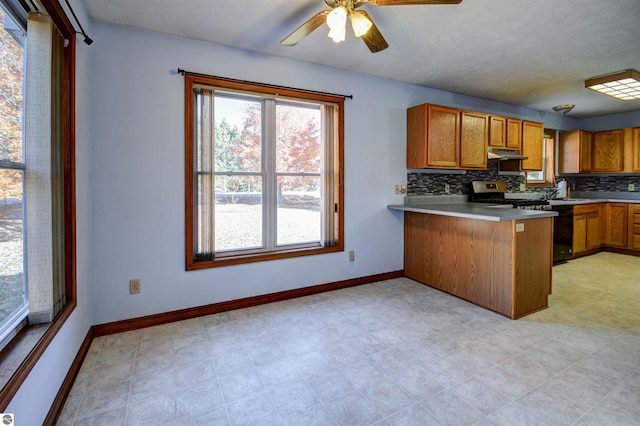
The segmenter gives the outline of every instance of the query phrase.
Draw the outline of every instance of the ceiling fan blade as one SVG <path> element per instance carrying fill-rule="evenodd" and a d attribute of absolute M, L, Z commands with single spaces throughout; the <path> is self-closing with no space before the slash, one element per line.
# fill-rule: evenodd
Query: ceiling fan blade
<path fill-rule="evenodd" d="M 364 42 L 372 53 L 379 52 L 389 47 L 386 41 L 371 18 L 366 11 L 359 11 L 363 14 L 371 21 L 372 25 L 370 29 L 363 35 L 362 34 L 361 38 Z"/>
<path fill-rule="evenodd" d="M 295 30 L 288 36 L 279 43 L 286 46 L 294 46 L 310 34 L 324 23 L 326 22 L 326 17 L 330 12 L 330 10 L 325 10 L 318 13 L 303 24 Z"/>
<path fill-rule="evenodd" d="M 462 0 L 369 0 L 369 3 L 375 6 L 387 6 L 410 5 L 417 5 L 440 4 L 458 4 L 462 2 Z"/>

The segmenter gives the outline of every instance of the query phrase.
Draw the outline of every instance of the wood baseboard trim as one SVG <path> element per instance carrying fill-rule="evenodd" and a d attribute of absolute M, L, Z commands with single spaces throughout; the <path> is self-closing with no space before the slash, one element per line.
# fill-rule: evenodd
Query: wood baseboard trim
<path fill-rule="evenodd" d="M 103 324 L 93 326 L 93 336 L 96 337 L 123 332 L 154 326 L 232 310 L 292 299 L 335 290 L 391 279 L 404 277 L 404 270 L 396 271 L 362 277 L 296 289 L 251 297 L 190 308 Z"/>
<path fill-rule="evenodd" d="M 640 257 L 640 251 L 627 249 L 625 248 L 621 248 L 610 246 L 604 247 L 604 251 L 616 253 L 620 254 L 624 254 L 633 256 Z"/>
<path fill-rule="evenodd" d="M 588 256 L 602 252 L 610 252 L 614 253 L 623 254 L 640 257 L 640 251 L 617 247 L 611 246 L 604 246 L 593 249 L 587 251 L 581 252 L 571 257 L 566 260 L 572 260 Z"/>
<path fill-rule="evenodd" d="M 69 370 L 57 394 L 43 423 L 45 425 L 55 425 L 64 407 L 67 398 L 70 392 L 84 360 L 88 352 L 94 336 L 93 327 L 91 327 L 87 333 Z"/>

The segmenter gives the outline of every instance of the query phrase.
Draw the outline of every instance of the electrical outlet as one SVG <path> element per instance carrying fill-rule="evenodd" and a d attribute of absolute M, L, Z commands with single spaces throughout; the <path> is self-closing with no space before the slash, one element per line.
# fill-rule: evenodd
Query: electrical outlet
<path fill-rule="evenodd" d="M 400 193 L 400 185 L 396 184 L 395 186 L 394 184 L 394 194 L 397 195 Z"/>
<path fill-rule="evenodd" d="M 405 194 L 407 192 L 406 187 L 407 186 L 403 183 L 401 184 L 400 185 L 400 192 L 401 194 Z"/>
<path fill-rule="evenodd" d="M 141 280 L 139 279 L 131 279 L 130 282 L 130 294 L 137 294 L 141 292 Z"/>
<path fill-rule="evenodd" d="M 523 183 L 521 183 L 520 186 L 520 192 L 525 192 L 526 188 L 525 184 Z"/>
<path fill-rule="evenodd" d="M 523 223 L 517 223 L 516 226 L 516 232 L 524 232 L 525 226 L 525 224 Z"/>
<path fill-rule="evenodd" d="M 630 192 L 635 190 L 635 185 L 633 183 L 629 183 L 628 186 L 628 191 L 630 191 Z"/>
<path fill-rule="evenodd" d="M 355 260 L 355 252 L 353 251 L 349 251 L 348 254 L 348 261 L 350 262 L 354 262 Z"/>
<path fill-rule="evenodd" d="M 444 191 L 447 194 L 451 193 L 450 192 L 450 186 L 449 184 L 445 184 Z"/>

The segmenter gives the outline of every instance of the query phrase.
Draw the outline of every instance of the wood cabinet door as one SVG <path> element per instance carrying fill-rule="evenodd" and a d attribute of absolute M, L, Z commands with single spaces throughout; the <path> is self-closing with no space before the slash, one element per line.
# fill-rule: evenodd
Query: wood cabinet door
<path fill-rule="evenodd" d="M 460 167 L 464 169 L 487 169 L 487 147 L 489 131 L 489 116 L 482 113 L 467 111 L 462 111 L 461 115 L 460 154 Z"/>
<path fill-rule="evenodd" d="M 624 160 L 623 156 L 624 150 L 624 143 L 623 130 L 610 130 L 612 131 L 597 132 L 593 133 L 592 146 L 593 151 L 592 156 L 592 172 L 621 172 L 624 168 Z"/>
<path fill-rule="evenodd" d="M 580 155 L 579 130 L 573 130 L 560 133 L 559 136 L 557 161 L 558 165 L 558 173 L 578 173 L 579 169 Z"/>
<path fill-rule="evenodd" d="M 640 250 L 640 204 L 630 204 L 628 208 L 629 210 L 629 219 L 628 226 L 629 230 L 628 237 L 628 248 L 634 250 Z"/>
<path fill-rule="evenodd" d="M 522 120 L 519 119 L 507 118 L 506 148 L 521 149 L 522 143 Z"/>
<path fill-rule="evenodd" d="M 558 173 L 574 173 L 587 172 L 591 171 L 591 133 L 579 130 L 573 130 L 560 133 L 558 148 Z"/>
<path fill-rule="evenodd" d="M 607 203 L 606 214 L 606 234 L 605 243 L 612 246 L 623 247 L 627 247 L 628 219 L 628 213 L 627 204 L 621 203 Z"/>
<path fill-rule="evenodd" d="M 588 250 L 595 249 L 600 247 L 600 239 L 599 220 L 599 216 L 596 212 L 596 214 L 590 214 L 586 215 L 586 249 Z"/>
<path fill-rule="evenodd" d="M 489 139 L 488 146 L 493 147 L 499 148 L 503 148 L 506 146 L 507 132 L 507 120 L 505 117 L 497 116 L 489 116 Z"/>
<path fill-rule="evenodd" d="M 599 208 L 599 224 L 600 240 L 599 242 L 600 246 L 604 246 L 606 243 L 606 221 L 607 203 L 600 203 Z"/>
<path fill-rule="evenodd" d="M 574 215 L 573 224 L 573 254 L 578 254 L 578 253 L 586 251 L 587 247 L 587 222 L 586 215 Z"/>
<path fill-rule="evenodd" d="M 592 134 L 589 132 L 579 131 L 579 172 L 590 172 L 592 169 Z"/>
<path fill-rule="evenodd" d="M 543 146 L 544 136 L 542 123 L 524 121 L 522 125 L 522 155 L 527 156 L 528 160 L 522 160 L 521 167 L 523 171 L 540 171 L 543 167 Z"/>
<path fill-rule="evenodd" d="M 428 105 L 427 126 L 427 165 L 431 167 L 450 168 L 457 168 L 459 165 L 460 147 L 460 112 L 458 109 L 434 105 Z"/>
<path fill-rule="evenodd" d="M 633 128 L 632 131 L 632 151 L 631 149 L 632 159 L 631 163 L 632 167 L 632 171 L 640 171 L 640 128 Z"/>

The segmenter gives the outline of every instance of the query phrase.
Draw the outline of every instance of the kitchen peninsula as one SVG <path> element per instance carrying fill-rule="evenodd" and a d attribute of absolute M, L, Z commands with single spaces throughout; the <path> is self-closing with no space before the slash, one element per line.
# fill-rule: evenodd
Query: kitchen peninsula
<path fill-rule="evenodd" d="M 405 276 L 511 318 L 515 319 L 548 307 L 548 296 L 551 292 L 553 229 L 553 216 L 558 214 L 552 211 L 524 210 L 462 202 L 446 204 L 417 204 L 389 205 L 388 209 L 404 211 L 404 266 Z"/>

